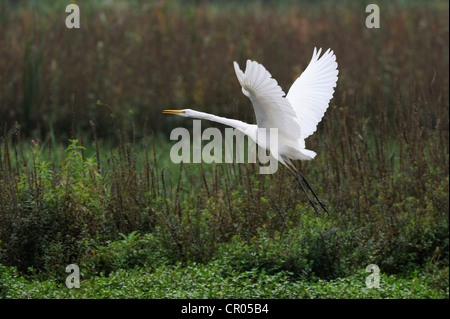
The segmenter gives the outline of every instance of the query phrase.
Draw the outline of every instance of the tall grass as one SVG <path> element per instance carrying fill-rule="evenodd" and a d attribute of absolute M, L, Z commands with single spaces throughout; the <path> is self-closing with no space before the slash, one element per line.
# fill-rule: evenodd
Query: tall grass
<path fill-rule="evenodd" d="M 312 5 L 222 7 L 218 4 L 185 5 L 169 1 L 108 6 L 79 1 L 82 12 L 81 30 L 64 29 L 63 16 L 50 7 L 25 5 L 14 8 L 2 1 L 9 15 L 3 16 L 0 34 L 0 114 L 2 129 L 0 144 L 0 262 L 26 271 L 63 272 L 65 265 L 74 262 L 99 271 L 125 265 L 113 261 L 106 247 L 127 234 L 151 233 L 151 245 L 139 235 L 131 236 L 124 253 L 135 265 L 155 253 L 166 262 L 207 262 L 221 254 L 238 270 L 263 269 L 274 272 L 289 271 L 300 277 L 336 278 L 374 262 L 387 273 L 407 272 L 430 263 L 448 266 L 448 213 L 449 209 L 448 148 L 448 3 L 434 1 L 410 6 L 397 2 L 383 6 L 381 29 L 366 29 L 364 8 L 349 1 L 347 8 L 328 2 Z M 305 142 L 319 154 L 313 162 L 297 164 L 330 210 L 330 214 L 315 215 L 295 185 L 291 175 L 281 168 L 272 176 L 259 175 L 254 164 L 174 164 L 169 161 L 168 129 L 181 125 L 189 126 L 189 121 L 161 116 L 164 107 L 191 107 L 253 122 L 250 103 L 241 93 L 230 63 L 251 58 L 263 63 L 286 91 L 308 62 L 314 46 L 335 49 L 340 72 L 336 94 L 317 132 Z"/>
<path fill-rule="evenodd" d="M 246 59 L 254 59 L 264 64 L 285 90 L 307 65 L 314 47 L 332 48 L 338 57 L 340 76 L 334 103 L 339 108 L 347 106 L 352 117 L 371 131 L 378 130 L 379 100 L 385 105 L 387 123 L 385 129 L 387 134 L 397 136 L 401 131 L 396 128 L 403 118 L 408 121 L 417 120 L 421 126 L 447 131 L 448 71 L 448 4 L 440 1 L 425 2 L 420 5 L 406 5 L 395 1 L 382 7 L 383 26 L 379 29 L 366 29 L 364 7 L 349 1 L 339 5 L 327 1 L 314 5 L 302 3 L 285 8 L 251 5 L 222 7 L 218 4 L 185 5 L 172 1 L 141 3 L 118 2 L 114 5 L 80 1 L 82 25 L 80 29 L 67 29 L 64 25 L 64 7 L 24 3 L 22 7 L 11 7 L 4 1 L 5 25 L 0 33 L 1 53 L 0 72 L 0 118 L 10 126 L 17 120 L 28 124 L 27 131 L 46 134 L 50 127 L 64 140 L 70 136 L 65 128 L 70 127 L 73 95 L 76 90 L 78 98 L 79 129 L 89 132 L 89 119 L 95 119 L 99 135 L 106 136 L 111 126 L 111 117 L 127 126 L 131 111 L 140 132 L 147 120 L 147 128 L 156 132 L 173 127 L 173 121 L 162 120 L 161 110 L 165 107 L 191 107 L 253 122 L 251 107 L 239 90 L 232 66 L 232 60 L 242 64 Z M 343 132 L 343 121 L 333 122 L 334 132 Z M 418 112 L 413 116 L 413 104 Z"/>

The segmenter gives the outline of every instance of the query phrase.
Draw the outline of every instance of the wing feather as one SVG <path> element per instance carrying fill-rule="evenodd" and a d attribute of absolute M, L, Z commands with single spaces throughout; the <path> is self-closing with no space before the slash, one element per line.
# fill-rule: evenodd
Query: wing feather
<path fill-rule="evenodd" d="M 314 49 L 313 56 L 308 66 L 302 74 L 293 84 L 288 92 L 286 99 L 289 100 L 298 117 L 303 139 L 305 139 L 316 131 L 318 123 L 321 121 L 332 97 L 336 86 L 338 72 L 336 58 L 332 50 L 328 49 L 319 59 L 322 49 Z"/>
<path fill-rule="evenodd" d="M 278 135 L 288 137 L 294 141 L 301 137 L 301 133 L 297 114 L 288 100 L 284 97 L 285 95 L 278 83 L 262 65 L 254 61 L 247 60 L 245 73 L 241 71 L 237 63 L 234 61 L 234 66 L 237 77 L 242 87 L 243 92 L 252 102 L 256 118 L 257 124 L 259 128 L 278 128 Z"/>

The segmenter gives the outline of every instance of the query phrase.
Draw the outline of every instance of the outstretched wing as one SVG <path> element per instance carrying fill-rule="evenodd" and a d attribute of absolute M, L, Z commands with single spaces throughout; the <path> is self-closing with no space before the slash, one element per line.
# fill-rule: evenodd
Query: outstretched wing
<path fill-rule="evenodd" d="M 275 79 L 272 78 L 270 73 L 260 64 L 254 61 L 247 60 L 245 73 L 241 71 L 237 63 L 234 61 L 234 66 L 237 77 L 242 87 L 242 91 L 252 102 L 256 118 L 257 124 L 259 128 L 278 128 L 278 136 L 282 135 L 285 137 L 289 137 L 295 140 L 301 137 L 301 133 L 299 123 L 297 116 L 289 101 L 285 98 L 285 94 L 280 87 Z"/>
<path fill-rule="evenodd" d="M 314 48 L 313 56 L 308 66 L 302 74 L 293 84 L 288 92 L 286 99 L 289 100 L 298 117 L 302 134 L 302 139 L 306 138 L 315 132 L 318 124 L 322 119 L 332 97 L 336 86 L 338 72 L 336 58 L 332 50 L 328 49 L 319 60 L 319 57 L 322 50 Z"/>

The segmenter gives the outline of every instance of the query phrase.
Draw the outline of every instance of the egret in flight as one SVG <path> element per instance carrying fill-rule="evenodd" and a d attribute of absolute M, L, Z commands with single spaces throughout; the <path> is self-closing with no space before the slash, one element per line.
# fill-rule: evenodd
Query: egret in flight
<path fill-rule="evenodd" d="M 292 173 L 306 195 L 310 203 L 317 213 L 317 203 L 321 206 L 324 211 L 328 212 L 326 207 L 318 198 L 302 174 L 296 169 L 290 160 L 312 160 L 317 154 L 313 151 L 305 148 L 305 139 L 314 133 L 326 110 L 333 95 L 338 78 L 338 72 L 336 58 L 333 51 L 329 49 L 320 57 L 322 49 L 314 49 L 312 58 L 309 64 L 302 74 L 296 79 L 286 95 L 264 66 L 254 61 L 247 60 L 245 72 L 242 72 L 237 63 L 234 63 L 235 72 L 241 86 L 243 94 L 251 100 L 255 114 L 257 124 L 249 124 L 239 120 L 231 119 L 189 109 L 175 110 L 166 110 L 162 113 L 213 121 L 232 127 L 247 135 L 260 146 L 267 150 Z M 278 138 L 277 149 L 265 140 L 258 139 L 257 135 L 260 128 L 270 129 L 275 127 L 278 131 Z M 303 181 L 314 196 L 316 202 L 310 197 L 302 182 Z"/>

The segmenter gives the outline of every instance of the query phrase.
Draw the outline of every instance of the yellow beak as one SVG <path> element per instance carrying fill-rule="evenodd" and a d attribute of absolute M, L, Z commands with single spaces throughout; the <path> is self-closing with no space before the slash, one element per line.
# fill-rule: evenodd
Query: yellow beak
<path fill-rule="evenodd" d="M 178 115 L 179 114 L 184 113 L 184 111 L 182 110 L 164 110 L 163 113 L 166 114 Z"/>

